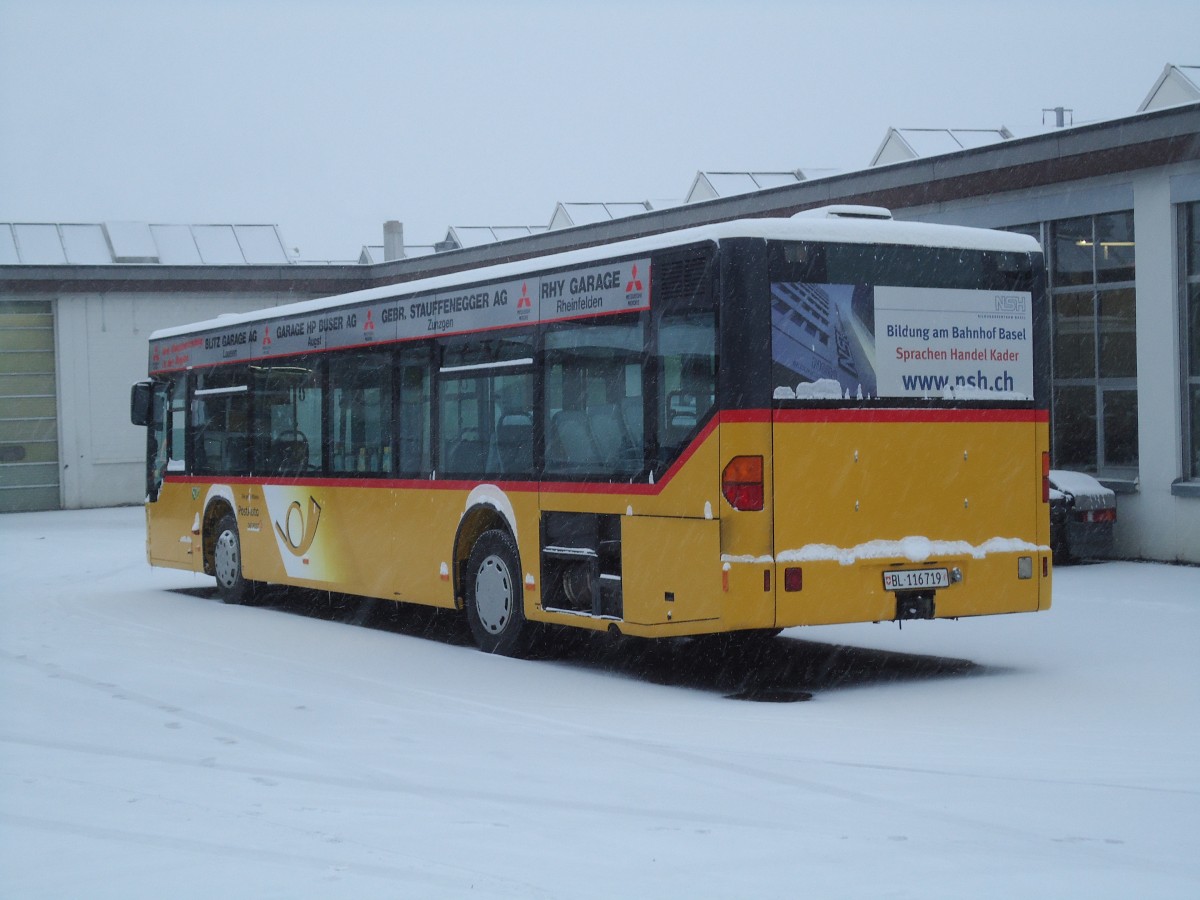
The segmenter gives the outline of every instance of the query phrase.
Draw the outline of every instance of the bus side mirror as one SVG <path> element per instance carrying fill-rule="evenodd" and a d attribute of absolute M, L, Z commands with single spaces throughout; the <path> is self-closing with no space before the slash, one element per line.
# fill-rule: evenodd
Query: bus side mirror
<path fill-rule="evenodd" d="M 152 422 L 152 383 L 148 381 L 142 381 L 131 385 L 130 418 L 133 425 L 145 427 Z"/>

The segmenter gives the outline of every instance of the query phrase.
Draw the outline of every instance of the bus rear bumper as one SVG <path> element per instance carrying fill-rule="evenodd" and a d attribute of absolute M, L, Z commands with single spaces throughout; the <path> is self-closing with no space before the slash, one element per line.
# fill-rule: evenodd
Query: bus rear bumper
<path fill-rule="evenodd" d="M 860 560 L 848 566 L 833 560 L 776 563 L 776 627 L 929 618 L 949 618 L 1036 611 L 1050 606 L 1051 563 L 1049 547 L 986 554 L 981 558 L 964 554 L 917 562 L 902 558 Z M 894 573 L 885 582 L 885 573 Z"/>

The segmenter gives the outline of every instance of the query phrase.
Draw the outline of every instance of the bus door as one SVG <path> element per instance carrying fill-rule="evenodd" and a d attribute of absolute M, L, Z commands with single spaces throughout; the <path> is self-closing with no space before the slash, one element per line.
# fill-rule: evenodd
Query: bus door
<path fill-rule="evenodd" d="M 644 461 L 651 479 L 662 479 L 664 486 L 651 502 L 639 503 L 637 514 L 622 519 L 622 548 L 626 622 L 652 626 L 728 620 L 730 606 L 723 591 L 721 550 L 722 522 L 714 476 L 720 455 L 717 405 L 718 339 L 714 258 L 703 250 L 656 264 L 652 338 L 654 358 L 649 368 L 654 378 L 645 386 L 648 431 L 652 439 Z"/>
<path fill-rule="evenodd" d="M 144 382 L 134 386 L 133 417 L 136 425 L 140 417 L 147 428 L 146 461 L 146 492 L 148 556 L 153 563 L 179 567 L 193 567 L 193 539 L 198 543 L 199 537 L 192 533 L 199 507 L 192 497 L 191 485 L 172 484 L 167 478 L 171 472 L 183 474 L 185 470 L 186 375 L 181 373 L 169 380 Z"/>

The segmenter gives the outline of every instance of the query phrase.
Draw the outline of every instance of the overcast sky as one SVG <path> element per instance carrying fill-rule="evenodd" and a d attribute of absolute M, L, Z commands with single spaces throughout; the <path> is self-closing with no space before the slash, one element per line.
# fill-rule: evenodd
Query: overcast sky
<path fill-rule="evenodd" d="M 1078 123 L 1132 114 L 1167 64 L 1200 64 L 1200 3 L 1190 0 L 977 3 L 966 0 L 885 2 L 531 2 L 386 2 L 382 0 L 171 0 L 0 0 L 0 221 L 54 222 L 275 223 L 303 259 L 355 259 L 362 245 L 382 243 L 382 222 L 401 219 L 409 244 L 439 241 L 449 225 L 547 225 L 558 201 L 683 198 L 698 170 L 858 169 L 868 164 L 889 127 L 1007 127 L 1019 136 L 1042 129 L 1043 107 L 1067 106 Z"/>

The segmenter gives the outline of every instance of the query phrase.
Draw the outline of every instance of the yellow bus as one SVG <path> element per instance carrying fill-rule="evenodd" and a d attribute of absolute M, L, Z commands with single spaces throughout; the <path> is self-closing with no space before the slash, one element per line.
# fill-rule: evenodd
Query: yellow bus
<path fill-rule="evenodd" d="M 149 379 L 133 387 L 131 419 L 147 428 L 147 552 L 150 563 L 212 574 L 225 602 L 252 603 L 268 582 L 463 610 L 476 643 L 486 652 L 521 653 L 536 623 L 651 637 L 774 631 L 797 625 L 972 616 L 1046 609 L 1050 603 L 1048 488 L 1048 318 L 1040 247 L 1021 234 L 893 221 L 885 209 L 831 206 L 790 218 L 727 222 L 221 318 L 155 332 L 149 341 Z"/>

